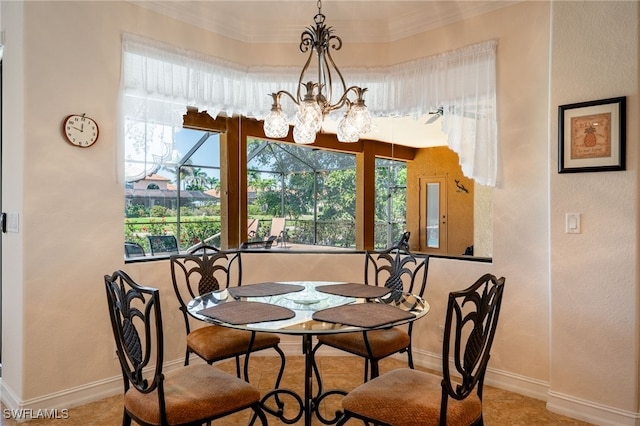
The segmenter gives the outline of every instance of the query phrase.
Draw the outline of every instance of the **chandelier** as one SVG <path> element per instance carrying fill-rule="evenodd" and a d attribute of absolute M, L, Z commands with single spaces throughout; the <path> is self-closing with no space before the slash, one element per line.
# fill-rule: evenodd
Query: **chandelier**
<path fill-rule="evenodd" d="M 282 95 L 289 97 L 297 106 L 294 122 L 293 137 L 295 142 L 301 144 L 310 144 L 314 142 L 317 134 L 322 128 L 325 117 L 331 112 L 346 106 L 345 114 L 338 123 L 337 135 L 339 142 L 357 142 L 361 135 L 371 130 L 371 116 L 365 104 L 363 96 L 367 89 L 354 86 L 347 87 L 341 73 L 332 58 L 329 49 L 340 50 L 343 41 L 333 33 L 333 28 L 325 25 L 325 16 L 321 11 L 321 0 L 317 1 L 318 12 L 314 17 L 315 26 L 310 26 L 301 33 L 300 51 L 304 53 L 309 52 L 309 56 L 300 74 L 296 96 L 284 90 L 269 94 L 273 99 L 272 107 L 264 121 L 264 132 L 268 138 L 285 138 L 289 131 L 289 121 L 281 106 Z M 317 61 L 318 82 L 303 82 L 315 53 Z M 335 72 L 340 81 L 343 93 L 334 103 L 333 99 L 333 87 L 332 76 Z"/>

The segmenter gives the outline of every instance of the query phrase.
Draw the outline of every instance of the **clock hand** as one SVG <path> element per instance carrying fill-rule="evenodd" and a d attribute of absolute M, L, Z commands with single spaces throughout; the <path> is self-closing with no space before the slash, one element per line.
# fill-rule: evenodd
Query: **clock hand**
<path fill-rule="evenodd" d="M 72 128 L 81 132 L 83 131 L 82 129 L 74 126 L 71 126 Z"/>

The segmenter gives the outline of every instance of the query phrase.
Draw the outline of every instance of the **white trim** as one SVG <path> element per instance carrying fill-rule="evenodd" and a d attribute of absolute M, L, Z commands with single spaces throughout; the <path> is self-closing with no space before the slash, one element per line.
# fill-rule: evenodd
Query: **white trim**
<path fill-rule="evenodd" d="M 485 378 L 485 383 L 490 386 L 505 390 L 540 400 L 546 400 L 549 385 L 547 382 L 488 367 Z M 442 359 L 441 355 L 430 352 L 413 349 L 413 353 L 414 363 L 421 367 L 437 371 L 442 371 Z"/>
<path fill-rule="evenodd" d="M 553 391 L 549 391 L 547 395 L 547 402 L 546 407 L 549 411 L 594 424 L 598 425 L 617 426 L 636 426 L 640 425 L 640 413 L 636 413 L 607 406 Z"/>
<path fill-rule="evenodd" d="M 549 384 L 543 381 L 495 369 L 487 368 L 486 384 L 501 389 L 538 399 L 547 401 L 546 407 L 549 411 L 598 425 L 625 426 L 640 426 L 640 413 L 621 410 L 548 390 Z M 42 409 L 71 408 L 100 400 L 123 392 L 122 376 L 118 375 L 81 386 L 70 388 L 62 391 L 23 401 L 18 401 L 13 391 L 0 378 L 0 397 L 6 409 Z M 434 353 L 414 349 L 414 361 L 416 365 L 435 371 L 441 371 L 441 356 Z M 288 339 L 281 342 L 280 347 L 286 355 L 301 356 L 301 345 L 299 340 Z M 329 348 L 322 348 L 319 353 L 323 356 L 335 356 L 344 355 L 344 352 Z M 165 369 L 170 370 L 184 365 L 182 358 L 165 363 Z M 274 351 L 261 351 L 260 356 L 278 356 Z M 406 359 L 406 354 L 399 354 L 398 359 Z M 193 362 L 199 362 L 199 358 L 193 356 Z"/>

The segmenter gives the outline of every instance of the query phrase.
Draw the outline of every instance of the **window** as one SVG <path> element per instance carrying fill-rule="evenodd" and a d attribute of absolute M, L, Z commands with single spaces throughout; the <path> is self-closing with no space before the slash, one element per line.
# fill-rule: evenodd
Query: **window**
<path fill-rule="evenodd" d="M 126 216 L 131 219 L 165 218 L 164 224 L 152 223 L 143 231 L 126 229 L 126 237 L 139 239 L 147 232 L 176 233 L 184 250 L 194 238 L 216 238 L 211 227 L 190 235 L 182 235 L 183 217 L 191 218 L 195 211 L 211 205 L 215 200 L 193 197 L 186 201 L 180 196 L 194 195 L 188 191 L 202 193 L 197 184 L 188 189 L 180 184 L 180 175 L 199 168 L 209 177 L 217 169 L 215 164 L 180 163 L 181 170 L 173 177 L 165 175 L 162 164 L 177 164 L 175 145 L 188 105 L 208 111 L 212 117 L 259 117 L 269 109 L 268 96 L 254 96 L 271 92 L 275 77 L 273 72 L 237 64 L 125 33 L 122 39 L 123 47 L 121 93 L 122 100 L 123 160 L 126 192 L 130 195 L 141 189 L 148 192 L 145 197 L 128 197 L 126 203 Z M 471 176 L 478 184 L 493 186 L 498 166 L 495 93 L 495 67 L 496 41 L 490 41 L 389 67 L 367 70 L 354 78 L 369 88 L 370 99 L 379 99 L 374 109 L 382 115 L 403 116 L 427 113 L 437 106 L 443 107 L 442 127 L 452 150 L 460 154 L 461 176 Z M 307 203 L 305 215 L 309 215 L 308 202 L 313 201 L 313 237 L 304 236 L 319 245 L 325 240 L 340 246 L 350 246 L 351 237 L 344 226 L 335 236 L 327 238 L 321 226 L 321 218 L 339 216 L 346 224 L 349 202 L 331 207 L 323 197 L 331 195 L 316 171 L 311 183 L 316 186 L 314 199 L 304 198 L 302 190 L 287 192 L 293 182 L 276 181 L 277 174 L 271 173 L 272 197 L 279 187 L 281 194 L 279 215 L 293 217 L 284 207 L 294 207 L 294 202 Z M 377 216 L 381 229 L 375 230 L 370 214 L 372 195 L 367 188 L 365 216 L 364 232 L 358 234 L 357 244 L 366 247 L 387 244 L 402 225 L 402 209 L 396 200 L 401 198 L 399 183 L 386 183 L 386 190 L 392 206 L 387 205 L 387 217 Z M 474 199 L 471 193 L 467 196 L 452 198 L 448 221 L 448 242 L 450 254 L 457 255 L 472 244 L 476 253 L 485 254 L 476 238 L 455 238 L 453 230 L 472 234 L 458 224 L 473 227 L 474 219 L 454 221 L 452 216 L 464 210 L 453 205 L 461 199 Z M 269 208 L 269 204 L 256 205 L 249 194 L 246 199 L 235 199 L 224 218 L 229 221 L 228 229 L 217 233 L 228 231 L 226 242 L 233 246 L 241 233 L 238 216 L 244 221 L 244 203 L 250 200 L 251 208 Z M 411 161 L 409 168 L 414 178 L 432 175 L 434 171 L 415 165 L 422 161 Z M 420 207 L 415 187 L 405 196 L 411 212 L 417 212 Z M 153 181 L 159 189 L 137 188 L 134 183 L 155 178 L 154 174 L 168 181 Z M 491 239 L 484 235 L 490 232 L 491 219 L 482 222 L 482 246 L 491 247 Z M 407 219 L 407 228 L 417 235 L 420 225 L 412 213 Z M 295 76 L 284 70 L 277 75 L 288 84 L 295 85 Z M 399 103 L 396 94 L 406 89 L 421 95 L 402 97 Z M 341 172 L 327 172 L 321 178 L 332 182 Z M 412 160 L 414 155 L 398 156 L 381 153 L 381 157 Z M 489 195 L 481 202 L 474 202 L 475 206 L 485 206 L 491 201 Z M 243 165 L 233 162 L 241 170 L 236 176 L 245 180 Z M 385 147 L 377 146 L 367 153 L 385 151 Z M 170 196 L 170 184 L 175 186 L 176 196 Z M 453 184 L 448 184 L 448 193 L 455 190 Z M 295 179 L 302 179 L 306 173 L 299 173 Z M 255 197 L 259 194 L 254 188 L 249 188 Z M 450 79 L 455 85 L 442 84 Z M 301 204 L 298 215 L 304 216 Z M 346 146 L 335 149 L 350 151 Z M 204 212 L 200 217 L 213 217 Z M 456 244 L 465 244 L 461 251 Z M 286 231 L 293 231 L 288 223 Z M 371 181 L 370 173 L 365 180 Z"/>
<path fill-rule="evenodd" d="M 341 153 L 289 144 L 257 139 L 250 139 L 247 145 L 247 193 L 248 219 L 259 219 L 260 225 L 256 234 L 256 239 L 263 239 L 269 236 L 271 219 L 275 217 L 284 217 L 286 221 L 286 243 L 293 244 L 302 248 L 310 246 L 326 246 L 348 248 L 355 248 L 355 156 L 351 154 Z"/>
<path fill-rule="evenodd" d="M 376 222 L 375 233 L 375 248 L 378 249 L 389 247 L 399 240 L 406 228 L 406 182 L 407 170 L 405 162 L 378 158 L 376 161 L 376 207 L 375 218 Z"/>
<path fill-rule="evenodd" d="M 156 124 L 140 123 L 128 119 L 129 126 L 125 126 L 125 136 L 128 146 L 155 147 L 155 152 L 160 152 L 158 148 L 164 145 L 171 146 L 170 155 L 159 155 L 151 156 L 152 164 L 147 156 L 139 157 L 133 154 L 136 150 L 130 150 L 125 153 L 125 169 L 128 175 L 125 185 L 125 241 L 138 243 L 149 253 L 148 237 L 159 235 L 173 235 L 178 239 L 179 247 L 183 250 L 202 241 L 216 245 L 219 240 L 221 231 L 220 222 L 219 192 L 220 188 L 220 146 L 218 134 Z M 145 132 L 138 131 L 140 127 L 147 128 Z"/>

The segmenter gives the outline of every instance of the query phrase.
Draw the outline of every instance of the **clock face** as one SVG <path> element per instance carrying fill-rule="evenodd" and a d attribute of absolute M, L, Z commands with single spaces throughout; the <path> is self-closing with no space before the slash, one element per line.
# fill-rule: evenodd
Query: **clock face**
<path fill-rule="evenodd" d="M 97 141 L 99 132 L 97 123 L 92 119 L 83 115 L 74 115 L 76 114 L 67 116 L 63 122 L 63 133 L 67 141 L 74 146 L 83 147 L 88 147 L 92 145 Z"/>

